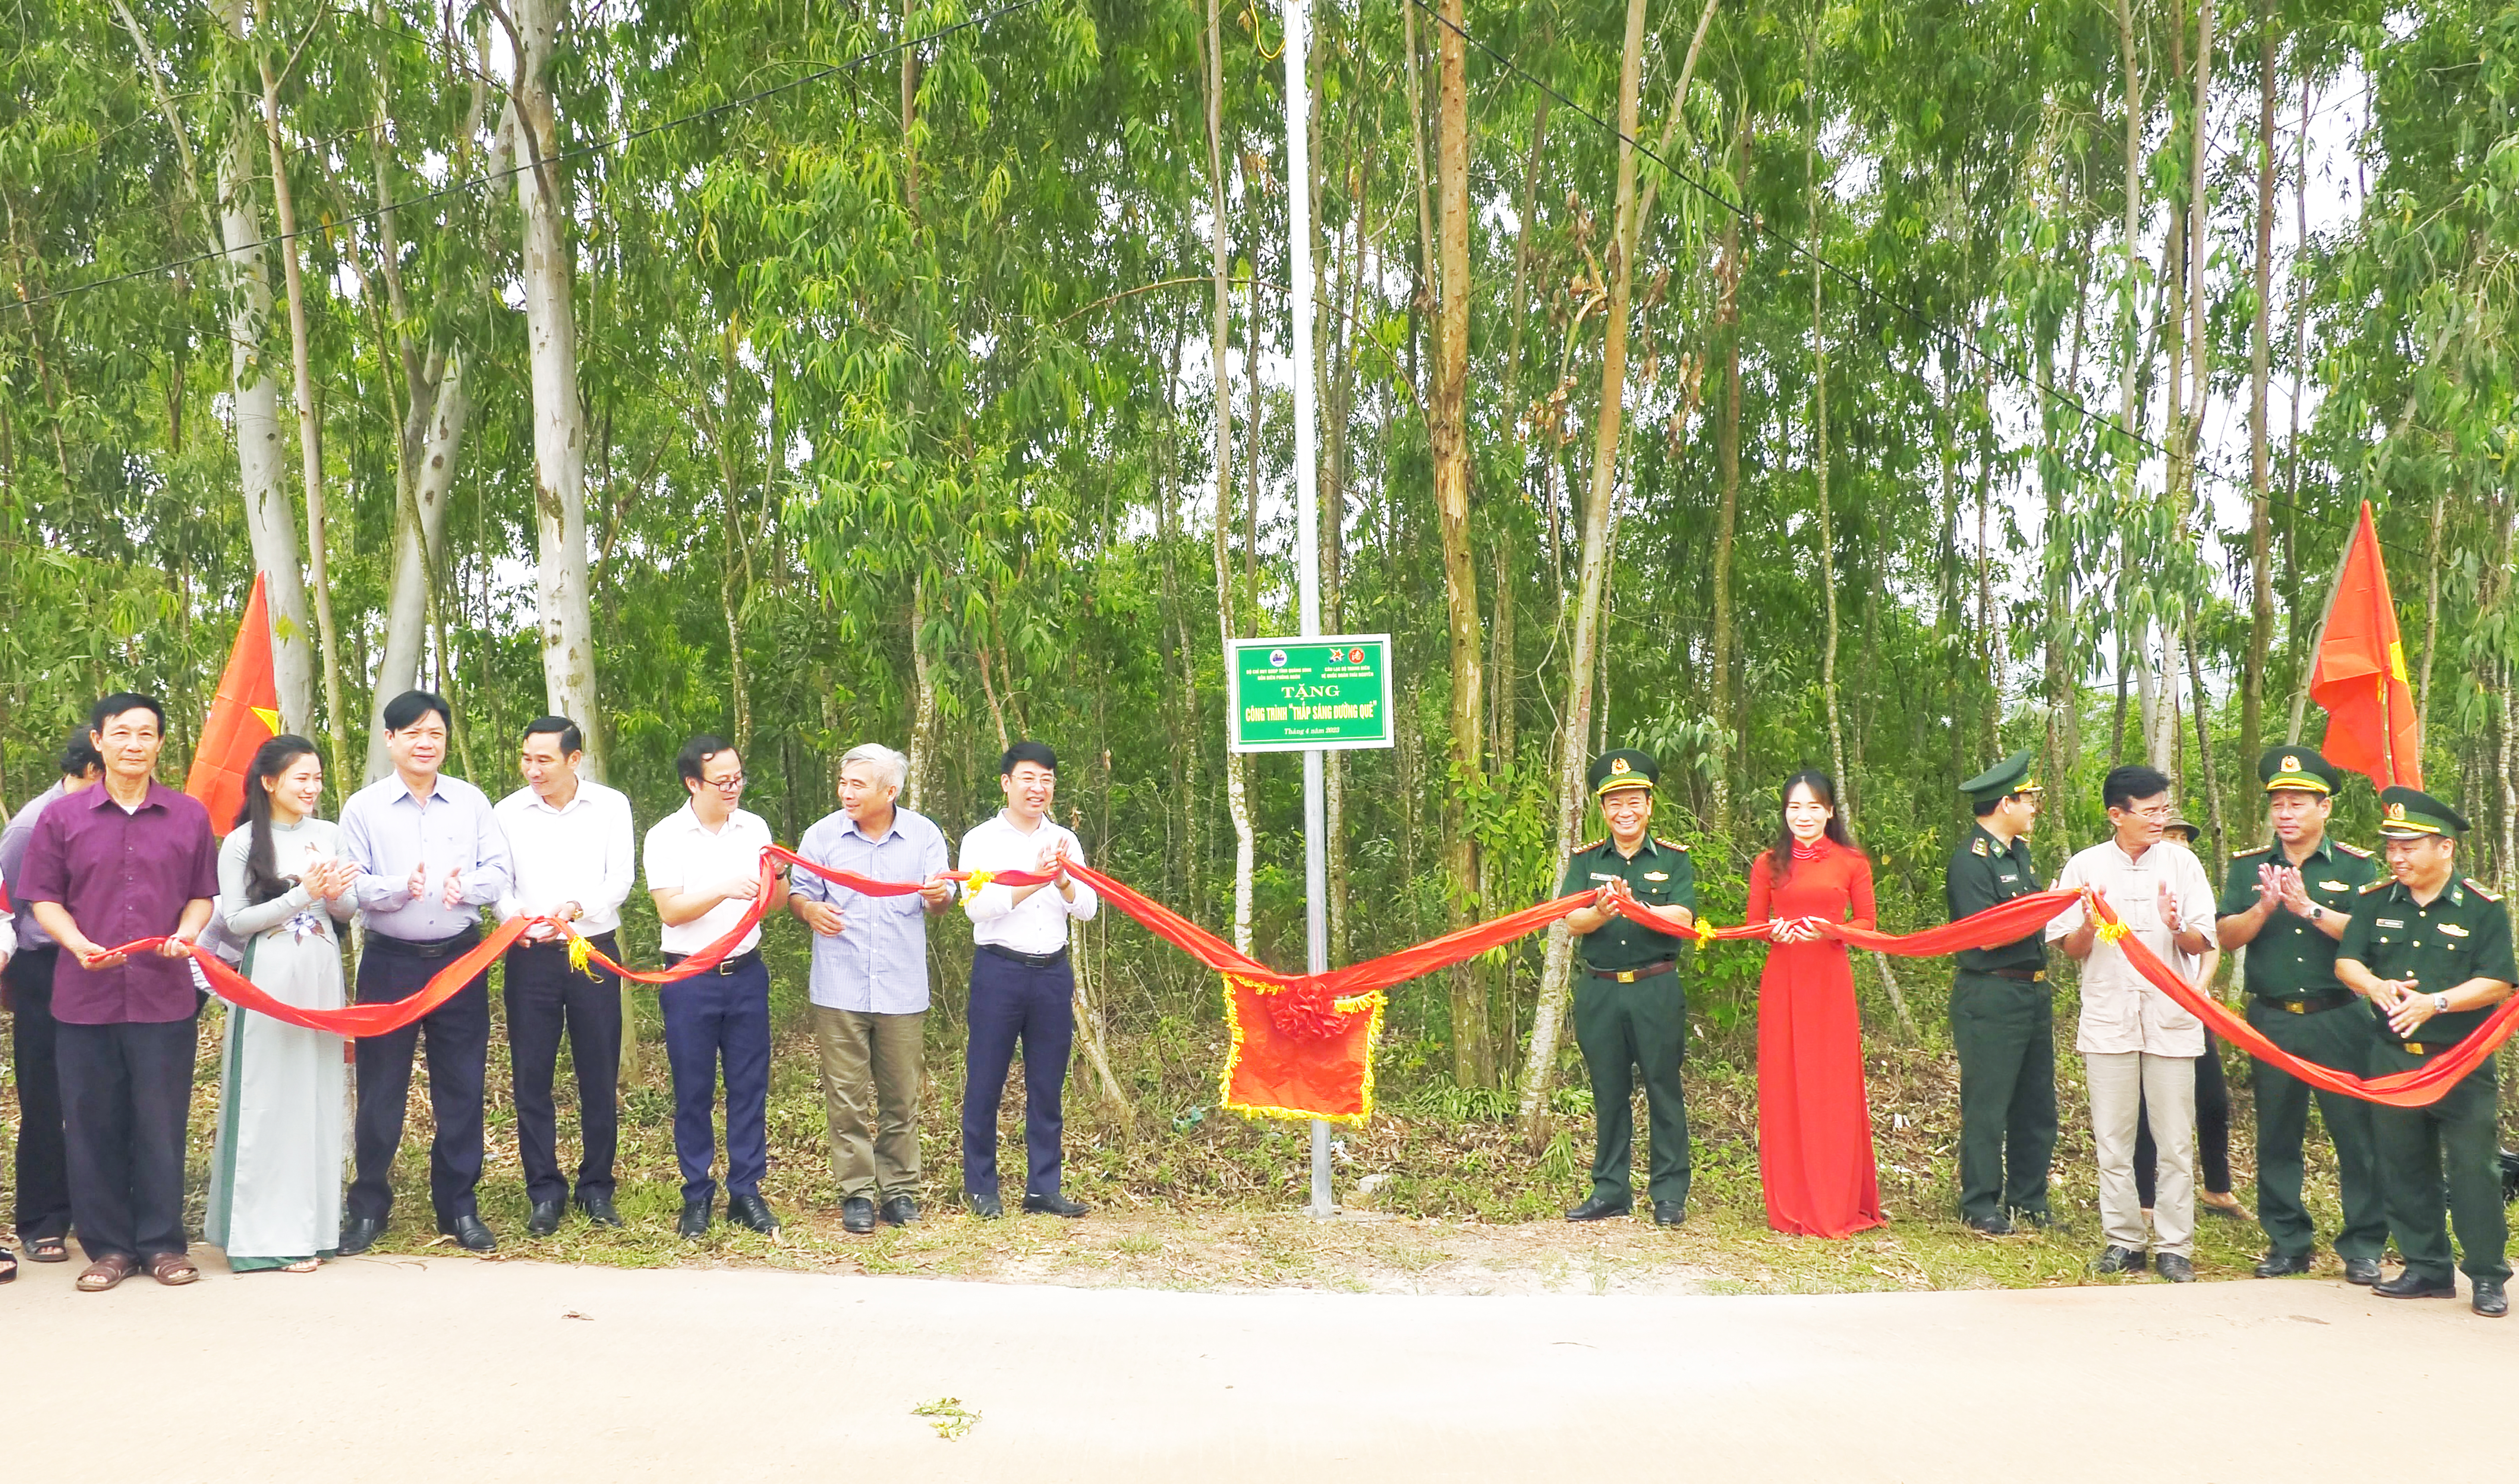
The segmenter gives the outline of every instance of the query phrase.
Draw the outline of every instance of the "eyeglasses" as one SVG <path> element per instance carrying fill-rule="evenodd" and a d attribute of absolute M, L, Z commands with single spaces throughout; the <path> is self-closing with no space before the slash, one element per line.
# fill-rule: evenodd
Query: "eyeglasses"
<path fill-rule="evenodd" d="M 2145 807 L 2120 807 L 2117 811 L 2155 822 L 2165 822 L 2174 817 L 2175 811 L 2171 807 L 2164 805 Z"/>
<path fill-rule="evenodd" d="M 742 772 L 720 779 L 705 779 L 699 780 L 706 786 L 729 793 L 737 791 L 744 785 L 746 778 Z"/>

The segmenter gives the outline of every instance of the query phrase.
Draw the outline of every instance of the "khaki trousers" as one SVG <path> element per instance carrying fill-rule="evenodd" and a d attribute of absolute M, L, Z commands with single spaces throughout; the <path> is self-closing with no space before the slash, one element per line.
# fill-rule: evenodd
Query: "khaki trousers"
<path fill-rule="evenodd" d="M 923 1077 L 922 1059 L 925 1013 L 886 1014 L 841 1010 L 816 1005 L 813 1009 L 833 1170 L 843 1199 L 880 1200 L 914 1194 L 921 1175 L 917 1123 Z"/>
<path fill-rule="evenodd" d="M 2194 1058 L 2132 1053 L 2085 1053 L 2098 1168 L 2099 1202 L 2105 1242 L 2139 1253 L 2149 1250 L 2192 1257 L 2193 1165 L 2195 1149 Z M 2157 1240 L 2145 1228 L 2133 1164 L 2139 1118 L 2147 1102 L 2158 1153 L 2153 1227 Z"/>

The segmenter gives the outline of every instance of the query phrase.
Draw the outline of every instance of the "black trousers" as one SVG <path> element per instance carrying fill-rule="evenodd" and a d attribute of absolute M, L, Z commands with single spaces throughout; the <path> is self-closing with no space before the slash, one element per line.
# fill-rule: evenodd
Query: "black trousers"
<path fill-rule="evenodd" d="M 71 1222 L 62 1102 L 57 1067 L 57 1033 L 52 1012 L 53 979 L 59 949 L 50 946 L 22 949 L 2 969 L 13 1004 L 12 1048 L 20 1115 L 15 1148 L 15 1227 L 22 1241 L 66 1237 Z"/>
<path fill-rule="evenodd" d="M 1049 965 L 1034 966 L 980 948 L 975 952 L 971 971 L 966 1082 L 961 1113 L 965 1192 L 992 1197 L 999 1195 L 998 1110 L 1012 1061 L 1020 1042 L 1026 1072 L 1026 1196 L 1055 1197 L 1060 1193 L 1063 1159 L 1063 1091 L 1075 1032 L 1073 966 L 1064 955 Z"/>
<path fill-rule="evenodd" d="M 490 1020 L 485 974 L 472 979 L 434 1012 L 393 1033 L 356 1039 L 357 1100 L 354 1136 L 356 1174 L 345 1203 L 350 1218 L 382 1220 L 390 1213 L 392 1166 L 401 1143 L 415 1052 L 425 1038 L 430 1107 L 435 1127 L 430 1158 L 430 1198 L 441 1227 L 464 1215 L 477 1215 L 475 1191 L 484 1159 L 483 1100 Z M 397 1001 L 417 992 L 454 957 L 423 958 L 372 932 L 357 970 L 357 1003 Z"/>
<path fill-rule="evenodd" d="M 574 1188 L 577 1198 L 612 1195 L 618 1135 L 617 1081 L 623 1026 L 619 979 L 590 962 L 588 973 L 570 969 L 565 941 L 514 946 L 505 956 L 504 999 L 510 1052 L 516 1138 L 530 1201 L 561 1201 L 571 1194 L 556 1157 L 556 1117 L 553 1097 L 555 1065 L 563 1032 L 570 1047 L 578 1094 L 583 1151 Z M 618 959 L 615 936 L 607 932 L 589 940 L 605 954 Z"/>
<path fill-rule="evenodd" d="M 2195 1088 L 2197 1182 L 2203 1192 L 2228 1196 L 2232 1188 L 2230 1155 L 2231 1102 L 2227 1078 L 2219 1057 L 2219 1040 L 2208 1030 L 2205 1034 L 2206 1051 L 2196 1060 Z M 2140 1113 L 2134 1166 L 2142 1207 L 2148 1209 L 2155 1203 L 2156 1149 L 2145 1113 Z"/>
<path fill-rule="evenodd" d="M 164 1023 L 58 1026 L 57 1060 L 66 1123 L 66 1164 L 72 1215 L 83 1249 L 91 1262 L 115 1254 L 140 1262 L 189 1246 L 183 1225 L 187 1135 L 197 1042 L 197 1015 Z"/>

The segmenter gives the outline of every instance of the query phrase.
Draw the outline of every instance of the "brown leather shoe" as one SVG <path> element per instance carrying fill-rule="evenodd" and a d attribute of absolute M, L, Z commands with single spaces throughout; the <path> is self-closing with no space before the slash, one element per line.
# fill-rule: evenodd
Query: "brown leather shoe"
<path fill-rule="evenodd" d="M 151 1276 L 163 1286 L 174 1287 L 184 1286 L 197 1282 L 200 1276 L 197 1267 L 182 1252 L 162 1252 L 148 1258 L 146 1266 Z"/>
<path fill-rule="evenodd" d="M 121 1254 L 110 1254 L 91 1263 L 76 1279 L 76 1288 L 83 1292 L 101 1292 L 110 1290 L 138 1270 L 137 1259 Z"/>

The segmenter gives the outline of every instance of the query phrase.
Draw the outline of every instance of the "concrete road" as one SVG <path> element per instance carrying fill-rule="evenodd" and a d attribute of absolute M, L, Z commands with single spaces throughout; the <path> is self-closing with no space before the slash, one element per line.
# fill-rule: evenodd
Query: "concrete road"
<path fill-rule="evenodd" d="M 1599 1478 L 1770 1480 L 2507 1481 L 2519 1475 L 2511 1404 L 2519 1394 L 2519 1325 L 2475 1319 L 2462 1301 L 2387 1302 L 2339 1284 L 2294 1281 L 2021 1291 L 1779 1297 L 1478 1297 L 1094 1290 L 740 1270 L 613 1270 L 454 1258 L 351 1260 L 311 1275 L 232 1276 L 203 1248 L 204 1281 L 180 1291 L 137 1280 L 105 1296 L 73 1291 L 75 1265 L 32 1266 L 0 1293 L 0 1450 L 13 1479 L 385 1481 L 848 1479 L 1197 1480 Z M 950 1396 L 980 1419 L 948 1442 L 911 1409 Z"/>

